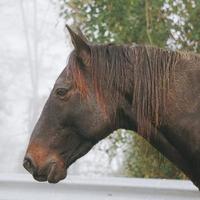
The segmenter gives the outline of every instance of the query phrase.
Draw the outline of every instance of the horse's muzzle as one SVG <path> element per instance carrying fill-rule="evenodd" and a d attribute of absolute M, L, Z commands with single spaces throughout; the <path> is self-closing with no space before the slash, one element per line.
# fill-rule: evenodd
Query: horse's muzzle
<path fill-rule="evenodd" d="M 66 168 L 63 160 L 57 157 L 53 156 L 49 156 L 42 159 L 42 161 L 38 162 L 38 160 L 33 158 L 34 157 L 29 154 L 31 153 L 27 153 L 24 159 L 23 165 L 26 170 L 33 175 L 34 179 L 41 182 L 46 181 L 47 181 L 50 183 L 56 183 L 65 178 L 66 176 Z"/>

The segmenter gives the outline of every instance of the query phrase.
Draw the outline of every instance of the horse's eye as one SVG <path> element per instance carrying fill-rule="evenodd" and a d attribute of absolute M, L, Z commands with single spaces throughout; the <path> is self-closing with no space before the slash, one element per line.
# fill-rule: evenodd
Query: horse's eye
<path fill-rule="evenodd" d="M 61 96 L 59 97 L 64 97 L 66 94 L 68 90 L 65 88 L 58 88 L 56 91 L 56 95 Z"/>

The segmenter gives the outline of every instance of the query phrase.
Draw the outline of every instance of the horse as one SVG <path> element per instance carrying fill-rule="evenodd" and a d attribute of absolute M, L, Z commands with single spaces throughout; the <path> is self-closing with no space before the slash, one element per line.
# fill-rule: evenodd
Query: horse
<path fill-rule="evenodd" d="M 143 137 L 154 147 L 179 168 L 183 171 L 188 178 L 200 189 L 200 83 L 200 55 L 194 53 L 174 51 L 151 46 L 126 44 L 122 45 L 112 44 L 93 44 L 87 40 L 85 36 L 80 32 L 78 33 L 67 26 L 74 49 L 70 54 L 68 63 L 57 79 L 39 118 L 32 132 L 23 163 L 23 165 L 32 175 L 38 181 L 47 181 L 50 183 L 56 183 L 65 178 L 67 174 L 68 167 L 78 159 L 90 151 L 92 147 L 115 130 L 120 129 L 132 130 Z"/>

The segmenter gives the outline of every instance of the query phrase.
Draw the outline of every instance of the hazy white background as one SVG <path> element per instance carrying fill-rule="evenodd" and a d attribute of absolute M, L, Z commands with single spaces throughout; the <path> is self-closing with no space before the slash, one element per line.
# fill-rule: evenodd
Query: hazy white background
<path fill-rule="evenodd" d="M 58 14 L 59 12 L 58 5 L 54 4 L 49 0 L 1 0 L 0 5 L 0 93 L 0 156 L 1 160 L 0 165 L 0 173 L 8 173 L 12 172 L 26 173 L 22 166 L 22 162 L 24 154 L 32 129 L 57 77 L 66 64 L 68 56 L 72 48 L 71 43 L 64 27 L 64 23 Z M 110 163 L 108 155 L 100 150 L 109 147 L 109 142 L 105 140 L 104 142 L 100 144 L 86 156 L 76 163 L 70 168 L 70 172 L 74 174 L 85 175 L 105 175 L 116 174 L 121 163 L 121 159 L 116 159 Z"/>

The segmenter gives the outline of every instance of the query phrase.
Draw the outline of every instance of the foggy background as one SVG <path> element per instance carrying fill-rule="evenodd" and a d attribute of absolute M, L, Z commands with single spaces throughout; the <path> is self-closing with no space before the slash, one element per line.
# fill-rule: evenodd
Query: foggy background
<path fill-rule="evenodd" d="M 58 5 L 48 0 L 39 1 L 31 0 L 1 0 L 0 5 L 0 90 L 0 155 L 1 159 L 0 166 L 0 173 L 27 173 L 22 166 L 23 158 L 32 129 L 50 92 L 57 77 L 66 65 L 68 56 L 72 48 L 69 36 L 64 27 L 64 23 L 58 15 Z M 119 173 L 119 169 L 122 162 L 122 157 L 118 152 L 118 158 L 110 160 L 104 150 L 109 148 L 109 140 L 105 140 L 99 144 L 88 154 L 73 165 L 70 169 L 70 174 L 87 175 L 113 175 Z"/>

